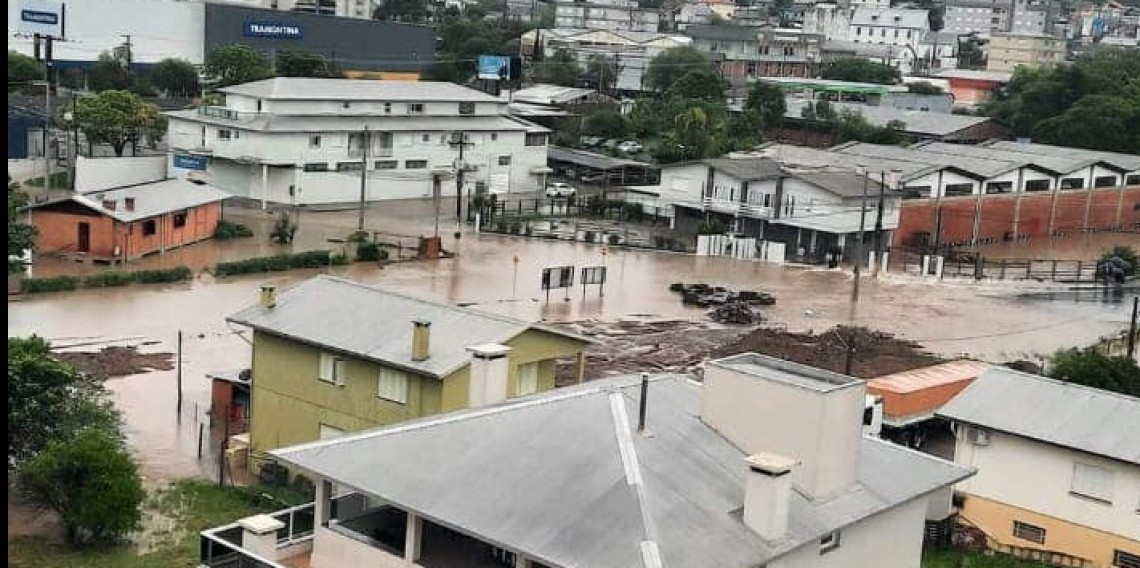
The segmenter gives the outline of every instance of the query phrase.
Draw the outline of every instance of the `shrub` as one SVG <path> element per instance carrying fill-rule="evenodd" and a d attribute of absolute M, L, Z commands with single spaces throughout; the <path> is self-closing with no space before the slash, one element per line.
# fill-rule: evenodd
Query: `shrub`
<path fill-rule="evenodd" d="M 238 223 L 222 220 L 217 224 L 213 237 L 219 240 L 227 240 L 236 238 L 253 237 L 253 231 L 246 226 Z"/>
<path fill-rule="evenodd" d="M 388 250 L 382 249 L 377 243 L 365 243 L 358 246 L 356 253 L 356 261 L 371 262 L 387 260 L 389 256 Z"/>
<path fill-rule="evenodd" d="M 116 287 L 125 286 L 135 281 L 135 275 L 129 272 L 115 271 L 108 271 L 91 275 L 84 278 L 82 283 L 84 287 L 91 288 Z"/>
<path fill-rule="evenodd" d="M 588 230 L 584 234 L 584 240 L 589 243 L 593 243 L 597 240 L 597 235 L 594 231 Z"/>
<path fill-rule="evenodd" d="M 293 240 L 298 227 L 291 221 L 287 212 L 282 211 L 276 220 L 270 236 L 273 241 L 279 244 L 290 244 Z"/>
<path fill-rule="evenodd" d="M 56 276 L 54 277 L 32 278 L 23 279 L 22 284 L 22 291 L 27 294 L 51 292 L 76 290 L 80 282 L 78 278 L 67 276 Z"/>
<path fill-rule="evenodd" d="M 616 234 L 610 234 L 607 240 L 610 245 L 618 245 L 621 241 L 621 236 Z"/>
<path fill-rule="evenodd" d="M 193 272 L 189 267 L 183 266 L 167 269 L 143 270 L 132 273 L 135 281 L 142 283 L 157 283 L 178 282 L 188 280 L 192 278 Z"/>
<path fill-rule="evenodd" d="M 1097 262 L 1096 275 L 1099 278 L 1103 278 L 1108 270 L 1118 272 L 1120 276 L 1129 276 L 1137 273 L 1138 254 L 1137 250 L 1125 245 L 1116 245 L 1105 250 Z"/>
<path fill-rule="evenodd" d="M 364 243 L 368 241 L 370 235 L 367 231 L 361 230 L 357 230 L 352 233 L 346 238 L 346 242 L 353 243 Z"/>
<path fill-rule="evenodd" d="M 324 250 L 317 250 L 293 254 L 283 254 L 266 257 L 260 257 L 237 261 L 218 263 L 214 269 L 214 274 L 219 277 L 234 275 L 284 271 L 294 268 L 317 268 L 326 266 L 330 264 L 339 265 L 348 263 L 345 254 L 339 253 L 330 258 L 330 251 Z"/>

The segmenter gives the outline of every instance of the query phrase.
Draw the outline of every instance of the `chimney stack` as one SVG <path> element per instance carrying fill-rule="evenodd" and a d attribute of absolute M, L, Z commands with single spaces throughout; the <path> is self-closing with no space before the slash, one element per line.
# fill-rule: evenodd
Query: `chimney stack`
<path fill-rule="evenodd" d="M 116 201 L 112 199 L 103 199 L 102 204 L 103 208 L 110 211 L 116 211 Z"/>
<path fill-rule="evenodd" d="M 786 536 L 788 523 L 790 498 L 792 490 L 792 469 L 799 464 L 797 460 L 774 453 L 764 452 L 750 456 L 745 459 L 749 469 L 746 479 L 743 522 L 765 540 L 779 540 Z"/>
<path fill-rule="evenodd" d="M 135 197 L 125 197 L 124 200 L 124 206 L 126 211 L 130 212 L 134 211 L 135 207 Z"/>
<path fill-rule="evenodd" d="M 277 301 L 276 292 L 276 288 L 274 285 L 266 284 L 261 286 L 260 291 L 261 289 L 260 303 L 261 307 L 268 309 L 275 308 Z"/>
<path fill-rule="evenodd" d="M 509 364 L 507 356 L 512 348 L 499 344 L 483 344 L 466 348 L 472 355 L 469 372 L 469 406 L 473 408 L 493 404 L 505 400 L 507 396 Z"/>
<path fill-rule="evenodd" d="M 639 414 L 637 430 L 638 434 L 644 432 L 646 423 L 648 386 L 649 373 L 642 372 L 641 376 L 639 406 Z"/>
<path fill-rule="evenodd" d="M 412 361 L 421 362 L 430 358 L 430 332 L 431 322 L 426 320 L 418 319 L 413 321 L 412 354 Z"/>

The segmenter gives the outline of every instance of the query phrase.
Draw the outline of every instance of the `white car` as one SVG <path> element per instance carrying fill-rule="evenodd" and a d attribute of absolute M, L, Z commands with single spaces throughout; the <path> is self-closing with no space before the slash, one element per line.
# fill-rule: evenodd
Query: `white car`
<path fill-rule="evenodd" d="M 546 196 L 551 198 L 564 197 L 570 197 L 575 195 L 576 191 L 574 187 L 564 182 L 554 182 L 549 184 L 548 184 L 545 190 Z"/>
<path fill-rule="evenodd" d="M 626 140 L 617 145 L 617 149 L 625 153 L 629 154 L 633 154 L 641 152 L 643 150 L 643 146 L 639 142 Z"/>

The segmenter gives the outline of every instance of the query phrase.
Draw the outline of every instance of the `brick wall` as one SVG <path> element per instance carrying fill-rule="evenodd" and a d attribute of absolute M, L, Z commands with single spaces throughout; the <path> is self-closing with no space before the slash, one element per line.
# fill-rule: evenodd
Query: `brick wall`
<path fill-rule="evenodd" d="M 89 254 L 96 257 L 111 258 L 114 253 L 113 220 L 108 217 L 92 213 L 32 210 L 32 223 L 37 231 L 36 243 L 37 251 L 41 253 L 69 253 L 78 252 L 78 241 L 79 225 L 86 222 L 89 226 L 90 242 Z"/>
<path fill-rule="evenodd" d="M 181 227 L 175 227 L 175 213 L 170 213 L 149 219 L 136 221 L 128 225 L 120 224 L 117 228 L 117 235 L 122 243 L 126 243 L 127 254 L 130 259 L 159 251 L 189 244 L 212 237 L 214 231 L 220 218 L 221 210 L 221 203 L 212 203 L 186 210 L 186 223 Z M 149 235 L 144 234 L 147 221 L 154 221 L 155 232 Z"/>

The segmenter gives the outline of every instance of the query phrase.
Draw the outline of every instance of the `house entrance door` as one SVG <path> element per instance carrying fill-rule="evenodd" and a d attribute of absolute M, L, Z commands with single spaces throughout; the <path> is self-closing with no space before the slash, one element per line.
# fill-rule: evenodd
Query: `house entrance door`
<path fill-rule="evenodd" d="M 90 252 L 90 224 L 86 222 L 79 222 L 77 228 L 78 233 L 77 236 L 77 252 Z"/>

